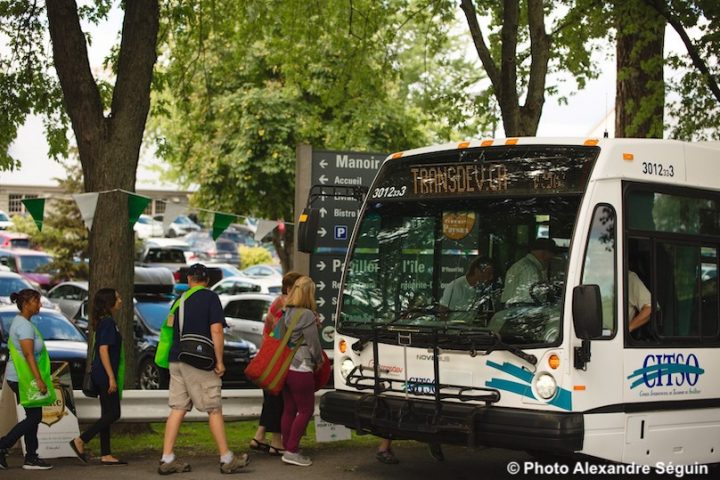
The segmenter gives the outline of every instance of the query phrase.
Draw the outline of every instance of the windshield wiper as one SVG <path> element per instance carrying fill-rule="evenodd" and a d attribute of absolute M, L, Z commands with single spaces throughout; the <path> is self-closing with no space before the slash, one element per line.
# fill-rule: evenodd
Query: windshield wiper
<path fill-rule="evenodd" d="M 501 336 L 497 333 L 493 333 L 491 332 L 494 339 L 493 345 L 486 349 L 484 355 L 487 355 L 497 350 L 503 349 L 532 365 L 535 366 L 538 360 L 534 354 L 527 353 L 517 346 L 503 342 Z"/>

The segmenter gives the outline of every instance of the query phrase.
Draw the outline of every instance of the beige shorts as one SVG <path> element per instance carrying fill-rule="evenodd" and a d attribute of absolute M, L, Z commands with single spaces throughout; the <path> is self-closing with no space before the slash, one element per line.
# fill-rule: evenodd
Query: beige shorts
<path fill-rule="evenodd" d="M 182 362 L 170 362 L 169 367 L 170 374 L 169 395 L 169 405 L 171 409 L 190 411 L 194 407 L 199 411 L 211 413 L 222 408 L 221 393 L 221 379 L 212 371 L 200 370 Z"/>

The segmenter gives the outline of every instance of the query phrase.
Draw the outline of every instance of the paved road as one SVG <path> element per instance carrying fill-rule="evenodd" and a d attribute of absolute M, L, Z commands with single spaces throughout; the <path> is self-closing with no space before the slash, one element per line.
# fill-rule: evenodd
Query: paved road
<path fill-rule="evenodd" d="M 474 451 L 459 447 L 445 447 L 446 462 L 438 462 L 431 457 L 424 445 L 407 442 L 396 447 L 396 453 L 402 462 L 397 465 L 382 465 L 375 460 L 373 447 L 364 446 L 357 448 L 326 448 L 315 451 L 307 451 L 314 461 L 313 466 L 305 468 L 285 465 L 278 458 L 252 453 L 251 464 L 237 478 L 247 479 L 252 478 L 275 479 L 290 475 L 295 480 L 321 479 L 326 480 L 376 480 L 381 479 L 404 480 L 461 480 L 528 479 L 533 478 L 556 479 L 561 478 L 584 479 L 591 478 L 614 479 L 680 478 L 676 476 L 649 474 L 642 474 L 626 476 L 612 475 L 577 475 L 557 473 L 553 464 L 546 464 L 547 471 L 542 474 L 521 472 L 513 476 L 508 473 L 508 465 L 512 462 L 518 462 L 522 471 L 526 462 L 534 462 L 529 456 L 523 453 L 497 449 L 478 450 Z M 127 467 L 105 467 L 98 465 L 83 465 L 74 459 L 56 459 L 52 462 L 55 466 L 54 470 L 40 472 L 20 470 L 21 460 L 19 456 L 8 457 L 11 470 L 0 471 L 0 478 L 19 480 L 126 480 L 138 480 L 146 478 L 161 478 L 156 473 L 158 454 L 154 452 L 146 455 L 128 458 L 131 464 Z M 175 480 L 208 480 L 233 478 L 219 473 L 217 456 L 204 456 L 184 460 L 191 461 L 193 472 L 171 476 Z M 717 471 L 704 475 L 686 475 L 682 478 L 717 478 Z M 575 468 L 574 464 L 568 464 L 570 472 Z"/>

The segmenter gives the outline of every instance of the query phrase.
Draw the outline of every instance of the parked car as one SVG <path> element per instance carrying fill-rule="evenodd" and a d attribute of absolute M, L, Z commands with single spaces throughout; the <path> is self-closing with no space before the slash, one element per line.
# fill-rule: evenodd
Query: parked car
<path fill-rule="evenodd" d="M 253 278 L 264 278 L 276 280 L 282 282 L 283 273 L 281 265 L 271 264 L 263 264 L 261 265 L 254 265 L 241 271 L 241 275 Z"/>
<path fill-rule="evenodd" d="M 0 248 L 5 249 L 21 248 L 28 249 L 32 246 L 28 235 L 22 233 L 2 231 L 0 233 Z"/>
<path fill-rule="evenodd" d="M 48 292 L 49 300 L 54 307 L 57 306 L 67 318 L 73 321 L 78 317 L 78 313 L 82 305 L 87 301 L 89 288 L 87 281 L 69 281 L 58 284 Z M 152 268 L 135 266 L 134 281 L 135 290 L 147 293 L 151 291 L 158 293 L 166 292 L 172 288 L 162 286 L 164 285 L 172 285 L 174 281 L 172 273 L 165 268 Z M 78 326 L 84 331 L 87 331 L 87 324 L 84 323 Z"/>
<path fill-rule="evenodd" d="M 254 239 L 255 232 L 251 228 L 244 225 L 235 224 L 224 231 L 219 238 L 223 238 L 231 240 L 238 245 L 242 245 L 250 247 L 256 246 L 259 243 Z"/>
<path fill-rule="evenodd" d="M 187 266 L 187 262 L 185 254 L 182 249 L 173 247 L 146 247 L 144 251 L 140 254 L 139 266 L 148 267 L 162 267 L 167 269 L 174 273 L 178 271 L 182 267 Z"/>
<path fill-rule="evenodd" d="M 241 337 L 255 343 L 259 348 L 263 339 L 263 334 L 264 320 L 270 306 L 277 296 L 276 294 L 258 293 L 242 293 L 244 294 L 222 296 L 221 299 L 227 324 L 230 329 Z"/>
<path fill-rule="evenodd" d="M 0 249 L 0 263 L 9 267 L 11 271 L 19 274 L 37 288 L 46 291 L 55 284 L 50 273 L 39 271 L 52 261 L 52 257 L 48 253 L 33 250 L 23 249 Z"/>
<path fill-rule="evenodd" d="M 12 304 L 10 297 L 11 293 L 26 289 L 33 289 L 38 290 L 38 288 L 33 286 L 25 279 L 17 273 L 6 271 L 0 271 L 0 304 Z M 53 310 L 59 310 L 58 306 L 49 300 L 45 295 L 41 295 L 41 307 Z"/>
<path fill-rule="evenodd" d="M 138 238 L 143 239 L 153 237 L 162 237 L 164 233 L 162 223 L 155 220 L 150 216 L 142 213 L 133 227 L 133 228 Z"/>
<path fill-rule="evenodd" d="M 239 265 L 240 261 L 238 246 L 235 242 L 223 236 L 214 241 L 209 233 L 200 231 L 191 233 L 185 236 L 184 240 L 190 245 L 190 249 L 196 253 L 201 261 L 212 262 L 221 262 L 235 265 Z"/>
<path fill-rule="evenodd" d="M 81 389 L 87 353 L 87 341 L 85 335 L 74 325 L 58 311 L 41 308 L 39 313 L 31 318 L 32 323 L 37 327 L 44 340 L 51 361 L 66 361 L 69 365 L 73 389 Z M 4 375 L 5 367 L 9 354 L 7 342 L 8 333 L 13 320 L 18 313 L 17 305 L 10 306 L 0 306 L 0 379 Z"/>
<path fill-rule="evenodd" d="M 134 300 L 134 337 L 136 360 L 137 387 L 146 390 L 167 389 L 169 384 L 169 375 L 168 370 L 158 367 L 154 361 L 160 330 L 176 297 L 168 293 L 145 293 L 139 292 L 136 284 L 136 294 Z M 224 345 L 224 360 L 226 371 L 222 378 L 223 385 L 226 389 L 247 384 L 244 372 L 249 361 L 258 353 L 256 345 L 241 338 L 227 328 Z M 75 321 L 79 325 L 87 325 L 87 306 L 85 302 L 81 308 Z M 164 284 L 172 289 L 172 284 Z"/>
<path fill-rule="evenodd" d="M 155 247 L 162 248 L 176 248 L 183 251 L 186 259 L 186 263 L 190 264 L 198 262 L 200 260 L 196 253 L 191 250 L 189 244 L 182 239 L 176 238 L 153 237 L 145 240 L 143 248 Z"/>
<path fill-rule="evenodd" d="M 171 238 L 183 236 L 191 232 L 200 231 L 201 227 L 194 222 L 186 215 L 178 215 L 169 225 L 167 229 L 164 233 L 167 237 Z M 163 224 L 164 215 L 157 215 L 153 218 Z"/>
<path fill-rule="evenodd" d="M 265 293 L 280 294 L 282 291 L 282 283 L 271 280 L 261 279 L 254 279 L 242 276 L 224 278 L 210 288 L 220 296 L 229 295 L 234 295 L 242 293 Z"/>
<path fill-rule="evenodd" d="M 7 229 L 12 227 L 13 223 L 9 216 L 5 212 L 0 210 L 0 230 L 7 230 Z"/>
<path fill-rule="evenodd" d="M 235 266 L 231 264 L 227 263 L 217 263 L 211 262 L 213 263 L 206 263 L 207 267 L 212 268 L 217 268 L 221 270 L 222 274 L 222 278 L 237 276 L 242 276 L 242 272 Z"/>

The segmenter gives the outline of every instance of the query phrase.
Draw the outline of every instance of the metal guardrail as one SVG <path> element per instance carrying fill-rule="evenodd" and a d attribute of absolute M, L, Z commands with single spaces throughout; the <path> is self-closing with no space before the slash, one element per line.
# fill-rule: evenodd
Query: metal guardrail
<path fill-rule="evenodd" d="M 124 390 L 121 405 L 122 412 L 120 422 L 164 422 L 169 414 L 168 399 L 168 390 Z M 223 415 L 226 420 L 242 420 L 258 418 L 262 408 L 263 398 L 262 389 L 249 389 L 247 390 L 222 390 Z M 100 401 L 96 398 L 86 397 L 81 390 L 74 390 L 74 397 L 77 415 L 81 422 L 90 422 L 100 418 Z M 185 416 L 185 421 L 207 421 L 207 414 L 194 409 Z M 321 396 L 330 390 L 321 390 L 315 393 L 315 414 L 319 414 L 319 400 Z"/>

